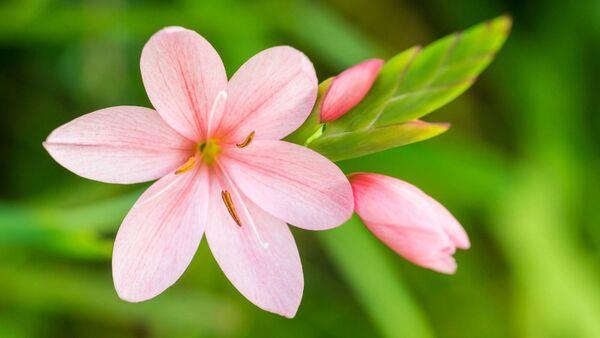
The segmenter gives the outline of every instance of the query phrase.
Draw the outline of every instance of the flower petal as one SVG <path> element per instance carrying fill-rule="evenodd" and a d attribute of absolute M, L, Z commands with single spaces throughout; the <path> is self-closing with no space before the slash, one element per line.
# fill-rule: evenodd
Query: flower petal
<path fill-rule="evenodd" d="M 208 172 L 205 167 L 196 169 L 180 175 L 171 174 L 154 183 L 138 200 L 124 220 L 117 234 L 113 251 L 113 276 L 115 287 L 120 298 L 132 302 L 142 301 L 155 297 L 176 282 L 186 269 L 195 253 L 203 235 L 209 200 L 209 183 Z"/>
<path fill-rule="evenodd" d="M 196 141 L 201 141 L 207 127 L 209 114 L 216 97 L 220 91 L 226 89 L 227 83 L 227 78 L 222 61 L 212 45 L 196 32 L 179 27 L 168 27 L 154 34 L 144 47 L 141 58 L 141 71 L 144 84 L 150 100 L 157 111 L 170 126 L 191 140 Z"/>
<path fill-rule="evenodd" d="M 298 227 L 313 230 L 322 230 L 339 226 L 351 217 L 353 206 L 352 190 L 347 179 L 341 170 L 333 163 L 321 155 L 305 147 L 282 141 L 261 141 L 254 141 L 243 149 L 227 148 L 223 155 L 228 157 L 223 163 L 233 180 L 246 196 L 260 207 L 278 218 Z"/>
<path fill-rule="evenodd" d="M 257 54 L 240 67 L 229 82 L 228 91 L 227 111 L 220 124 L 219 130 L 221 135 L 234 142 L 241 142 L 254 130 L 256 134 L 256 139 L 281 139 L 297 129 L 307 118 L 315 102 L 317 93 L 317 80 L 313 66 L 307 57 L 297 50 L 286 46 L 280 46 L 265 50 Z"/>
<path fill-rule="evenodd" d="M 350 175 L 355 201 L 355 212 L 359 215 L 369 230 L 393 250 L 413 263 L 444 273 L 454 273 L 456 269 L 456 264 L 452 256 L 457 245 L 453 237 L 446 230 L 451 227 L 460 226 L 450 213 L 437 202 L 416 187 L 400 180 L 379 174 L 359 173 Z"/>
<path fill-rule="evenodd" d="M 221 189 L 218 183 L 213 180 L 212 186 L 210 211 L 211 215 L 207 224 L 206 235 L 209 246 L 220 267 L 231 282 L 244 296 L 260 308 L 290 318 L 294 316 L 300 304 L 304 284 L 301 263 L 295 242 L 287 225 L 259 208 L 243 197 L 232 194 L 232 201 L 239 215 L 241 222 L 240 227 L 228 212 L 226 207 L 221 198 Z M 254 231 L 258 233 L 260 240 Z M 243 208 L 247 208 L 245 213 Z"/>
<path fill-rule="evenodd" d="M 457 264 L 455 259 L 450 255 L 441 255 L 437 257 L 421 264 L 421 265 L 434 271 L 446 274 L 452 274 L 456 273 L 457 268 Z"/>
<path fill-rule="evenodd" d="M 137 183 L 157 179 L 174 170 L 190 156 L 193 144 L 169 127 L 155 111 L 147 108 L 127 106 L 120 106 L 100 110 L 84 115 L 58 128 L 51 133 L 43 145 L 53 158 L 67 169 L 83 177 L 109 183 Z"/>
<path fill-rule="evenodd" d="M 384 61 L 379 59 L 370 59 L 354 66 L 342 72 L 334 78 L 323 100 L 321 111 L 321 122 L 327 122 L 332 121 L 342 116 L 356 105 L 366 96 L 377 77 Z"/>
<path fill-rule="evenodd" d="M 458 248 L 466 250 L 470 248 L 470 242 L 467 233 L 461 225 L 451 213 L 441 204 L 432 198 L 430 198 L 430 202 L 432 205 L 433 210 L 437 212 L 439 221 L 442 225 L 447 234 Z"/>

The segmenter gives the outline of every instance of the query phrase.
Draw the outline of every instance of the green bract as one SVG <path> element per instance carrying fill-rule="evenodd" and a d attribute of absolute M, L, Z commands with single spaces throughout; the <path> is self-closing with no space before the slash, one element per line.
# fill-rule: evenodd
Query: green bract
<path fill-rule="evenodd" d="M 445 123 L 429 123 L 416 120 L 403 123 L 380 127 L 358 129 L 352 132 L 347 132 L 332 134 L 324 132 L 324 134 L 310 143 L 309 147 L 327 157 L 333 161 L 337 161 L 361 156 L 378 151 L 412 143 L 424 140 L 438 135 L 444 132 L 449 128 L 449 124 Z"/>
<path fill-rule="evenodd" d="M 448 129 L 448 125 L 423 122 L 418 119 L 448 103 L 461 94 L 473 84 L 477 77 L 492 60 L 506 39 L 511 25 L 511 19 L 507 16 L 502 16 L 475 26 L 465 31 L 449 35 L 423 48 L 415 47 L 400 53 L 386 62 L 373 86 L 363 101 L 339 119 L 323 124 L 319 123 L 320 103 L 328 88 L 332 79 L 325 80 L 319 87 L 319 97 L 311 115 L 299 129 L 287 138 L 288 141 L 306 145 L 335 161 L 352 158 L 427 139 L 439 135 Z"/>

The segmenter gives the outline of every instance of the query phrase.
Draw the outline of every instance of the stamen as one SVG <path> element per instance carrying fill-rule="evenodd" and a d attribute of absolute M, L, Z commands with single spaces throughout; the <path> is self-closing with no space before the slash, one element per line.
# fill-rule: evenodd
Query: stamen
<path fill-rule="evenodd" d="M 213 129 L 212 131 L 212 126 L 214 115 L 217 109 L 221 110 L 225 108 L 221 104 L 221 102 L 226 100 L 228 96 L 226 91 L 224 90 L 220 90 L 222 91 L 219 91 L 213 102 L 208 118 L 207 129 L 207 134 L 206 138 L 208 139 L 212 137 Z"/>
<path fill-rule="evenodd" d="M 222 199 L 229 213 L 238 226 L 242 226 L 241 222 L 237 213 L 234 205 L 232 201 L 230 193 L 225 190 L 221 192 Z"/>
<path fill-rule="evenodd" d="M 253 220 L 251 215 L 248 209 L 243 202 L 240 194 L 237 190 L 235 186 L 232 181 L 224 170 L 222 166 L 217 162 L 216 162 L 219 167 L 222 174 L 227 184 L 231 187 L 232 191 L 236 198 L 240 203 L 241 209 L 245 217 L 259 244 L 265 249 L 269 248 L 269 243 L 264 242 L 258 231 L 257 227 Z M 231 197 L 227 191 L 224 192 L 227 194 L 231 200 Z M 225 202 L 225 197 L 222 191 L 222 196 Z M 230 213 L 235 220 L 234 214 Z M 227 205 L 227 202 L 224 203 Z M 233 206 L 233 203 L 230 204 Z"/>
<path fill-rule="evenodd" d="M 252 131 L 246 138 L 242 143 L 237 144 L 235 145 L 239 148 L 243 148 L 249 145 L 253 139 L 255 134 L 255 131 Z"/>
<path fill-rule="evenodd" d="M 193 168 L 196 162 L 196 156 L 195 156 L 188 158 L 188 161 L 187 161 L 175 171 L 175 175 L 176 175 L 187 172 Z"/>

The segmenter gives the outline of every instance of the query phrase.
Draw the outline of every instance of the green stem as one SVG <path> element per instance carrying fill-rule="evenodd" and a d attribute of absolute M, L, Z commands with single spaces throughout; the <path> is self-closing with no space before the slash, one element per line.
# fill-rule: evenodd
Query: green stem
<path fill-rule="evenodd" d="M 385 248 L 366 229 L 356 215 L 351 220 L 341 227 L 325 232 L 321 232 L 318 237 L 321 243 L 335 263 L 340 273 L 345 279 L 384 337 L 425 338 L 434 336 L 426 319 L 418 305 L 413 299 L 398 270 L 393 268 L 397 263 L 384 253 Z"/>

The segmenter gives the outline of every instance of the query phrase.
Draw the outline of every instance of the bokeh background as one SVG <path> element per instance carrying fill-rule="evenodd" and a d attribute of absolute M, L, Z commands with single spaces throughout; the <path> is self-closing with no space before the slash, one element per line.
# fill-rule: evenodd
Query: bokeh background
<path fill-rule="evenodd" d="M 0 10 L 0 337 L 553 337 L 600 337 L 600 116 L 599 112 L 600 2 L 593 0 L 561 1 L 438 0 L 408 1 L 379 0 L 281 1 L 2 0 Z M 306 283 L 303 301 L 297 317 L 291 321 L 259 310 L 239 295 L 222 274 L 204 242 L 189 269 L 178 283 L 156 299 L 138 305 L 120 301 L 113 290 L 110 267 L 111 245 L 118 225 L 145 185 L 123 186 L 95 183 L 75 176 L 55 163 L 40 145 L 52 129 L 87 112 L 114 105 L 150 105 L 144 91 L 139 70 L 139 53 L 150 35 L 166 25 L 180 25 L 194 29 L 209 39 L 221 54 L 230 75 L 248 58 L 264 48 L 286 43 L 304 51 L 313 61 L 322 80 L 368 57 L 389 57 L 416 44 L 422 44 L 504 13 L 514 17 L 513 32 L 496 60 L 467 93 L 425 119 L 431 121 L 450 121 L 454 127 L 444 135 L 428 141 L 341 163 L 345 171 L 371 171 L 396 176 L 419 186 L 450 208 L 471 235 L 472 249 L 457 254 L 459 269 L 455 276 L 446 276 L 413 266 L 391 252 L 355 222 L 325 234 L 294 230 L 302 257 Z"/>

